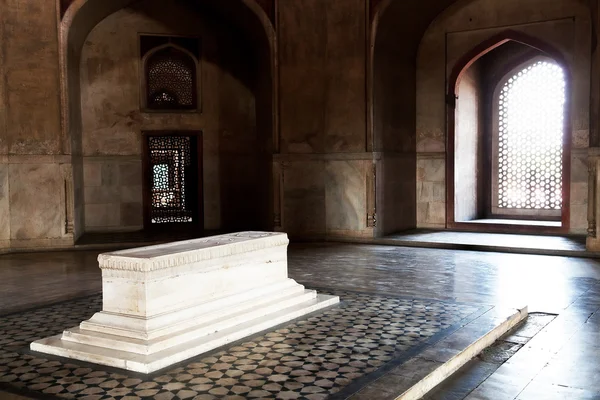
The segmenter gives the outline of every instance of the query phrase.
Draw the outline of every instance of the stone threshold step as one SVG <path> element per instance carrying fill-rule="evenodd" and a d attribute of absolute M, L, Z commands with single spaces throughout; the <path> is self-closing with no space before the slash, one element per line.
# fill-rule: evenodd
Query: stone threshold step
<path fill-rule="evenodd" d="M 365 386 L 355 393 L 344 397 L 353 400 L 370 400 L 374 399 L 385 400 L 413 400 L 420 399 L 488 347 L 528 317 L 527 306 L 516 309 L 509 309 L 494 307 L 480 316 L 424 350 L 423 352 L 392 369 L 375 381 Z"/>
<path fill-rule="evenodd" d="M 529 247 L 465 243 L 455 243 L 439 241 L 413 240 L 407 240 L 392 238 L 358 238 L 336 237 L 327 237 L 326 242 L 377 245 L 401 247 L 406 247 L 436 249 L 473 251 L 519 254 L 555 256 L 586 258 L 590 258 L 595 259 L 600 258 L 600 252 L 594 252 L 583 250 L 535 248 Z"/>

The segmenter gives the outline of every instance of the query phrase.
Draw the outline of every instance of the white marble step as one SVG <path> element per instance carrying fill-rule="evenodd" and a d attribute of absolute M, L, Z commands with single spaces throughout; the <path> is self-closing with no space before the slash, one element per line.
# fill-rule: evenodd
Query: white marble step
<path fill-rule="evenodd" d="M 156 353 L 185 342 L 209 335 L 276 312 L 314 299 L 317 295 L 316 291 L 310 290 L 305 290 L 303 286 L 299 285 L 303 291 L 290 294 L 285 292 L 267 299 L 256 299 L 251 302 L 247 302 L 227 310 L 223 310 L 220 317 L 209 319 L 201 319 L 196 321 L 196 325 L 174 333 L 147 341 L 97 332 L 84 330 L 78 327 L 63 331 L 62 341 L 73 342 L 146 355 Z"/>
<path fill-rule="evenodd" d="M 289 295 L 303 293 L 304 287 L 291 279 L 286 280 L 262 288 L 250 290 L 236 295 L 229 296 L 192 307 L 186 308 L 173 312 L 163 314 L 150 318 L 144 318 L 101 311 L 88 320 L 81 323 L 80 328 L 86 331 L 93 331 L 144 340 L 149 340 L 163 336 L 198 325 L 198 320 L 206 321 L 224 316 L 228 312 L 233 312 L 233 306 L 245 304 L 253 304 L 258 300 L 267 301 Z"/>
<path fill-rule="evenodd" d="M 161 369 L 173 364 L 203 353 L 277 325 L 340 302 L 337 296 L 318 295 L 316 298 L 234 326 L 187 342 L 182 342 L 175 346 L 151 355 L 144 355 L 122 351 L 105 349 L 105 348 L 61 340 L 62 334 L 35 342 L 30 345 L 32 350 L 69 358 L 145 373 L 150 373 Z"/>

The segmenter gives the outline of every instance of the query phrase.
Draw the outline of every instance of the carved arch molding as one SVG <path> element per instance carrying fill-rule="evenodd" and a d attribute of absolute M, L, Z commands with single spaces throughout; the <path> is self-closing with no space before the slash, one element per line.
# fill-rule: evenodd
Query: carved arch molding
<path fill-rule="evenodd" d="M 254 0 L 265 12 L 273 24 L 275 20 L 275 0 Z M 61 19 L 67 11 L 68 7 L 76 0 L 60 0 L 61 15 Z M 372 1 L 378 1 L 374 0 Z"/>

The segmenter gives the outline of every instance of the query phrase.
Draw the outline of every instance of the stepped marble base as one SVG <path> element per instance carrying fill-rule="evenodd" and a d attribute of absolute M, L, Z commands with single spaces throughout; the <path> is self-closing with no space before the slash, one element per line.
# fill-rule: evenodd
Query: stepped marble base
<path fill-rule="evenodd" d="M 287 235 L 279 233 L 244 232 L 234 234 L 101 254 L 99 260 L 103 275 L 103 310 L 74 328 L 65 331 L 59 335 L 33 342 L 30 347 L 34 351 L 145 373 L 150 373 L 269 328 L 340 302 L 337 296 L 318 295 L 315 291 L 306 289 L 287 276 Z"/>
<path fill-rule="evenodd" d="M 182 335 L 172 335 L 172 339 L 180 344 L 153 353 L 141 354 L 136 352 L 139 346 L 148 346 L 151 342 L 138 340 L 133 342 L 127 338 L 87 331 L 78 327 L 67 330 L 62 334 L 31 343 L 32 350 L 63 357 L 144 373 L 151 373 L 174 364 L 267 329 L 337 303 L 339 299 L 334 296 L 318 295 L 311 291 L 305 291 L 311 294 L 311 299 L 283 309 L 208 335 L 194 338 L 190 340 Z"/>

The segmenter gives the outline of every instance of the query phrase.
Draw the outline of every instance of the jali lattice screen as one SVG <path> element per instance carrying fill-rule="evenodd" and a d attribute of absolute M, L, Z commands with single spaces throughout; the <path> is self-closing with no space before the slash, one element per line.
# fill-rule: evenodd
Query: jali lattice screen
<path fill-rule="evenodd" d="M 562 157 L 564 128 L 565 82 L 564 72 L 560 66 L 549 61 L 537 61 L 514 75 L 503 86 L 499 96 L 498 123 L 498 208 L 548 209 L 562 209 Z"/>
<path fill-rule="evenodd" d="M 192 165 L 191 148 L 191 138 L 186 136 L 149 136 L 148 140 L 152 178 L 151 191 L 151 223 L 170 223 L 193 222 L 193 213 L 186 181 L 186 172 Z"/>
<path fill-rule="evenodd" d="M 192 109 L 196 108 L 196 80 L 195 61 L 189 56 L 183 52 L 171 47 L 167 47 L 151 55 L 147 61 L 146 66 L 147 106 L 151 109 L 163 110 L 178 109 Z"/>

